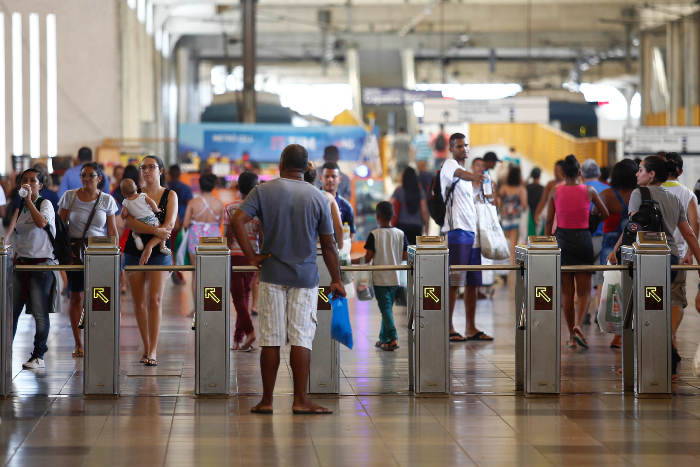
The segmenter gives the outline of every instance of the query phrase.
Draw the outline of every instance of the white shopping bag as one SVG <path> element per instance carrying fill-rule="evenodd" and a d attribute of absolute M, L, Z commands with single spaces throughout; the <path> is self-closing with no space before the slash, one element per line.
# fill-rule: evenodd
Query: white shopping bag
<path fill-rule="evenodd" d="M 189 230 L 183 228 L 182 233 L 182 237 L 181 242 L 176 252 L 176 265 L 185 265 L 185 259 L 188 253 L 188 244 Z"/>
<path fill-rule="evenodd" d="M 601 331 L 618 335 L 622 335 L 622 326 L 623 314 L 621 298 L 621 271 L 604 271 L 604 281 L 600 291 L 600 303 L 597 314 L 598 322 Z"/>
<path fill-rule="evenodd" d="M 510 251 L 503 231 L 498 220 L 498 216 L 496 207 L 489 203 L 476 205 L 478 221 L 479 241 L 482 255 L 487 258 L 495 260 L 504 260 L 510 258 Z"/>

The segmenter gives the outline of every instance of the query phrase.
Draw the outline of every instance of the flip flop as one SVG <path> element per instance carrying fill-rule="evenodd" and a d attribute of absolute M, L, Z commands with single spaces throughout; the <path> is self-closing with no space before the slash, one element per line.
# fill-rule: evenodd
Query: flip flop
<path fill-rule="evenodd" d="M 400 348 L 399 345 L 394 345 L 396 346 L 388 346 L 382 349 L 385 351 L 393 351 Z"/>
<path fill-rule="evenodd" d="M 579 345 L 585 348 L 588 348 L 589 346 L 586 340 L 580 336 L 576 334 L 573 336 L 573 340 Z"/>
<path fill-rule="evenodd" d="M 622 348 L 621 345 L 614 344 L 610 344 L 610 348 L 613 349 L 620 349 Z"/>
<path fill-rule="evenodd" d="M 273 414 L 273 410 L 271 409 L 259 409 L 257 405 L 253 407 L 250 410 L 251 413 L 260 414 Z"/>
<path fill-rule="evenodd" d="M 383 350 L 385 349 L 384 345 L 385 344 L 380 341 L 377 341 L 374 346 L 379 349 Z"/>
<path fill-rule="evenodd" d="M 75 349 L 72 353 L 72 357 L 84 357 L 84 353 L 83 349 Z"/>
<path fill-rule="evenodd" d="M 149 358 L 147 362 L 146 361 L 145 366 L 157 366 L 158 364 L 156 359 L 151 359 Z"/>
<path fill-rule="evenodd" d="M 293 410 L 293 414 L 298 415 L 321 415 L 332 414 L 333 412 L 329 410 L 323 411 L 317 411 L 315 410 L 322 406 L 319 405 L 314 406 L 312 409 L 307 411 L 299 410 Z"/>
<path fill-rule="evenodd" d="M 570 343 L 567 342 L 569 341 L 565 342 L 565 347 L 573 348 L 577 347 L 577 346 L 575 342 L 570 344 Z"/>
<path fill-rule="evenodd" d="M 242 347 L 238 349 L 236 349 L 240 352 L 251 352 L 255 350 L 255 348 L 251 345 L 247 346 L 249 347 Z"/>
<path fill-rule="evenodd" d="M 461 334 L 457 332 L 454 332 L 449 334 L 449 340 L 451 341 L 458 342 L 462 342 L 468 340 L 468 338 L 464 338 Z"/>
<path fill-rule="evenodd" d="M 148 363 L 148 357 L 145 355 L 143 355 L 140 360 L 139 362 L 144 364 Z"/>
<path fill-rule="evenodd" d="M 481 338 L 483 337 L 480 337 L 485 335 L 485 333 L 481 331 L 478 332 L 472 336 L 467 337 L 466 341 L 493 341 L 494 339 L 493 337 Z"/>

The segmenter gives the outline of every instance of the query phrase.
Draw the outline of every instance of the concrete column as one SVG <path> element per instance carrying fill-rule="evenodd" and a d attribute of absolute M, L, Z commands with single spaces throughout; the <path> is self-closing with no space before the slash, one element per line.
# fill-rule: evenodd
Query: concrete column
<path fill-rule="evenodd" d="M 651 99 L 652 101 L 651 91 L 653 83 L 653 52 L 652 37 L 650 32 L 641 32 L 640 46 L 641 96 L 641 107 L 640 124 L 645 126 L 647 116 L 652 114 L 652 108 Z"/>
<path fill-rule="evenodd" d="M 256 35 L 256 0 L 241 0 L 242 14 L 243 48 L 243 62 L 244 74 L 243 78 L 242 107 L 243 123 L 256 123 L 257 119 L 256 97 L 255 93 L 256 53 L 256 47 L 255 43 Z"/>
<path fill-rule="evenodd" d="M 685 126 L 693 126 L 693 107 L 698 104 L 698 63 L 697 59 L 699 51 L 698 42 L 698 27 L 697 22 L 700 17 L 696 15 L 685 17 L 683 21 L 683 40 L 684 44 L 683 51 L 684 75 L 684 90 Z"/>
<path fill-rule="evenodd" d="M 353 103 L 353 111 L 356 113 L 356 117 L 362 121 L 363 117 L 360 76 L 360 64 L 358 52 L 356 48 L 348 48 L 346 52 L 346 57 L 345 62 L 348 75 L 348 82 L 351 86 Z"/>
<path fill-rule="evenodd" d="M 401 54 L 403 81 L 403 87 L 406 89 L 413 90 L 416 84 L 415 75 L 415 63 L 413 49 L 409 48 L 401 50 Z M 408 134 L 413 135 L 417 133 L 417 119 L 415 116 L 412 105 L 406 105 L 406 119 L 407 125 L 406 125 Z"/>
<path fill-rule="evenodd" d="M 667 23 L 667 46 L 666 57 L 667 65 L 666 67 L 669 92 L 666 121 L 668 126 L 674 126 L 680 124 L 677 120 L 677 112 L 682 104 L 683 82 L 683 44 L 681 32 L 681 23 L 677 21 Z"/>

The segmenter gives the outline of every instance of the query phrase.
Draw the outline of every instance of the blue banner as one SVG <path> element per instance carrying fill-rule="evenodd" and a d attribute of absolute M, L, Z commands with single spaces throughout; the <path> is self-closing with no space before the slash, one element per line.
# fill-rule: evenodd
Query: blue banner
<path fill-rule="evenodd" d="M 240 160 L 246 152 L 251 161 L 264 162 L 278 162 L 283 149 L 290 144 L 300 144 L 306 148 L 312 161 L 322 159 L 324 147 L 332 145 L 338 147 L 341 161 L 358 161 L 366 135 L 364 128 L 355 126 L 294 127 L 290 125 L 218 123 L 203 123 L 201 124 L 179 124 L 178 151 L 181 158 L 190 156 L 195 153 L 204 160 L 210 157 L 227 157 L 233 160 Z"/>

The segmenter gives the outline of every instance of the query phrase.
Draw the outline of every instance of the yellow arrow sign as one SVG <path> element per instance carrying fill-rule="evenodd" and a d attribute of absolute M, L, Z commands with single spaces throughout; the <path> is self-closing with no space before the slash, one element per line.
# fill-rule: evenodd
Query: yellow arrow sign
<path fill-rule="evenodd" d="M 646 286 L 645 291 L 646 298 L 652 298 L 656 300 L 657 302 L 661 302 L 663 300 L 656 293 L 657 288 L 655 287 L 647 287 Z"/>
<path fill-rule="evenodd" d="M 102 300 L 105 304 L 109 302 L 109 298 L 104 295 L 104 288 L 93 288 L 93 298 L 96 299 L 98 298 Z"/>
<path fill-rule="evenodd" d="M 205 298 L 211 299 L 215 301 L 216 303 L 220 303 L 220 299 L 216 296 L 215 292 L 215 288 L 212 287 L 208 288 L 205 287 L 204 292 L 205 294 Z"/>
<path fill-rule="evenodd" d="M 551 302 L 551 298 L 547 295 L 546 291 L 546 287 L 535 287 L 535 290 L 536 298 L 542 298 L 547 302 Z"/>
<path fill-rule="evenodd" d="M 425 298 L 429 298 L 433 299 L 437 304 L 440 300 L 439 297 L 438 297 L 434 294 L 434 290 L 436 290 L 432 287 L 428 287 L 424 288 L 424 296 Z"/>
<path fill-rule="evenodd" d="M 324 293 L 324 292 L 323 288 L 319 288 L 318 293 L 319 297 L 325 302 L 328 303 L 329 301 L 328 295 L 327 297 Z"/>

